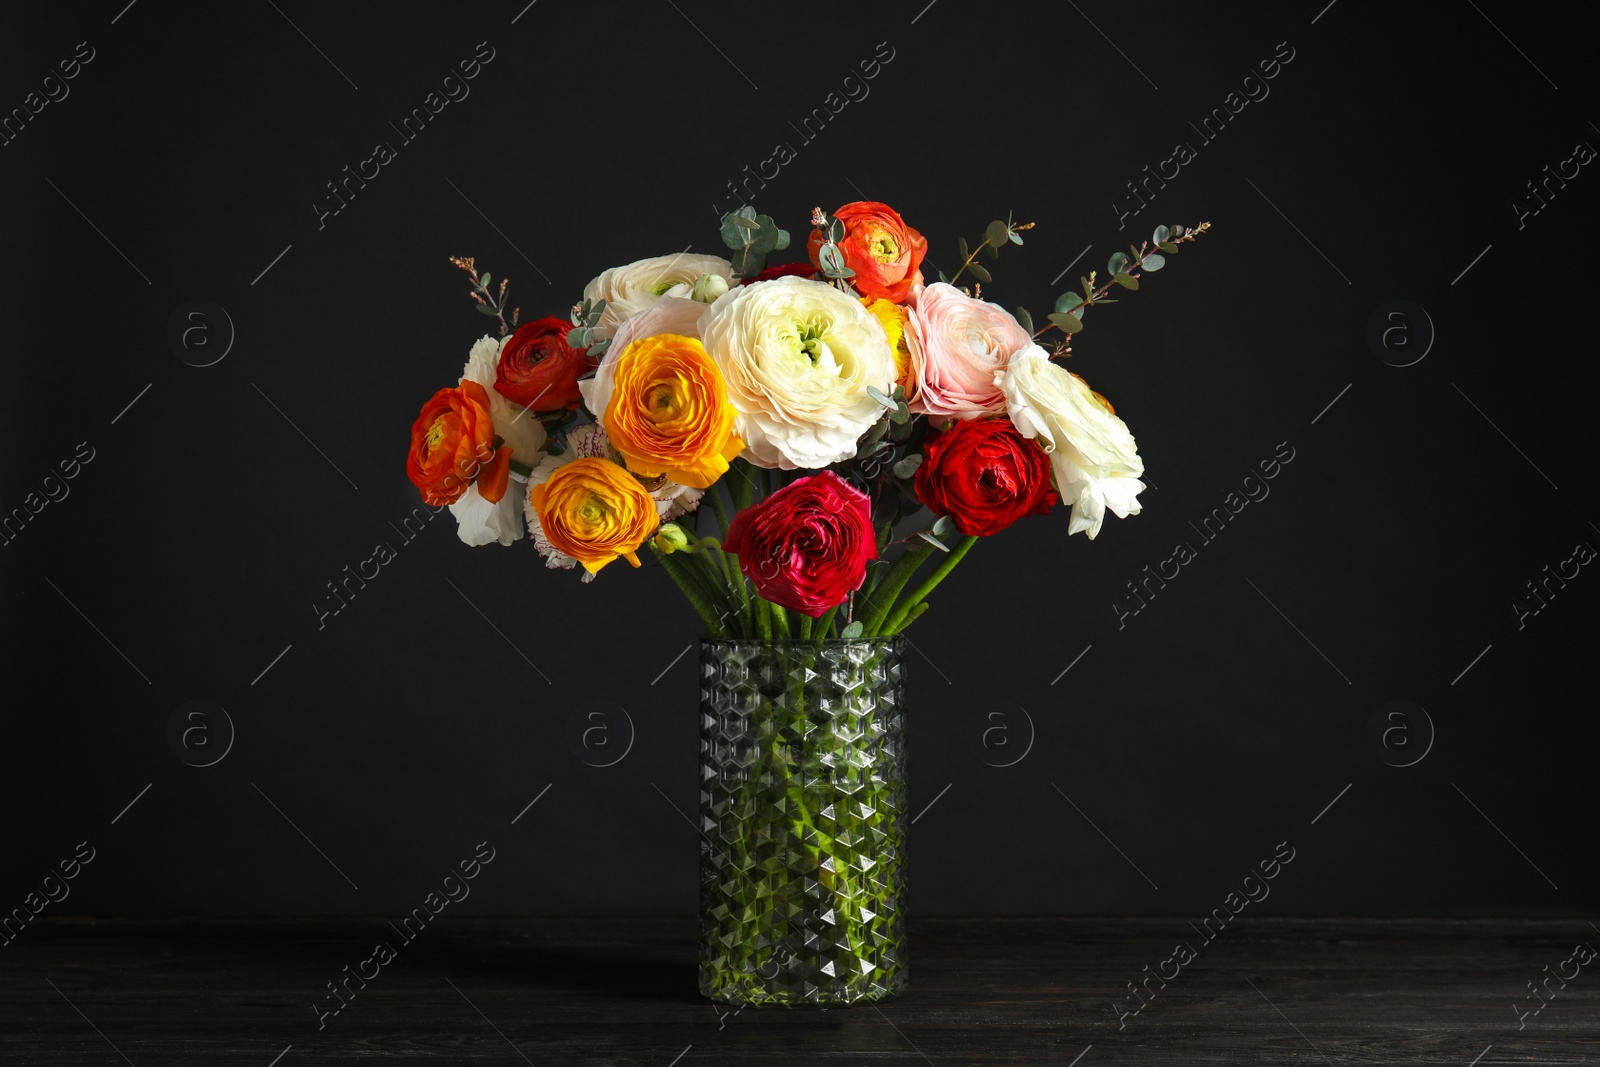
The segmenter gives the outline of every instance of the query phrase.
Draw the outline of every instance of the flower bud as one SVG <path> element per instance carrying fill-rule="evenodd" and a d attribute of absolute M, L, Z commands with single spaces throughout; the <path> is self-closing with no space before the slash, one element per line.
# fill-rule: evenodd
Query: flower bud
<path fill-rule="evenodd" d="M 716 274 L 703 274 L 694 282 L 690 295 L 690 299 L 704 303 L 711 303 L 729 290 L 728 280 L 724 277 Z"/>
<path fill-rule="evenodd" d="M 682 527 L 675 523 L 666 523 L 660 527 L 654 538 L 654 545 L 662 554 L 669 554 L 687 549 L 690 544 L 690 538 L 688 534 Z"/>

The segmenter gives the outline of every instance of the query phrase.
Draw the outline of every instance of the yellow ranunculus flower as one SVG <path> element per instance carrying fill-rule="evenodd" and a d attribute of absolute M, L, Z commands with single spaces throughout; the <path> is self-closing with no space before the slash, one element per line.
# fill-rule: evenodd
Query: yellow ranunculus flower
<path fill-rule="evenodd" d="M 584 457 L 558 468 L 544 483 L 532 485 L 528 494 L 546 538 L 555 549 L 579 561 L 591 575 L 620 556 L 636 567 L 641 566 L 635 551 L 652 535 L 660 521 L 655 501 L 634 476 L 612 461 L 595 457 Z"/>
<path fill-rule="evenodd" d="M 743 450 L 744 444 L 732 431 L 736 413 L 720 370 L 696 338 L 674 334 L 660 334 L 633 341 L 620 353 L 615 366 L 612 395 L 601 420 L 612 446 L 623 456 L 630 471 L 645 477 L 665 476 L 673 482 L 694 488 L 707 489 L 728 469 L 729 462 Z"/>
<path fill-rule="evenodd" d="M 862 297 L 862 302 L 885 329 L 893 355 L 896 373 L 896 383 L 904 389 L 908 402 L 916 393 L 916 383 L 905 335 L 905 327 L 909 313 L 906 308 L 887 299 Z"/>

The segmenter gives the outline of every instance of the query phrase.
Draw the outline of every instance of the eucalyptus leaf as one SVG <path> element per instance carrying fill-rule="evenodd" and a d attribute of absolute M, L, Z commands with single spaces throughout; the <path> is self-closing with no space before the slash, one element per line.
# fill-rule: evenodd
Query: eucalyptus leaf
<path fill-rule="evenodd" d="M 1015 309 L 1014 316 L 1027 333 L 1033 334 L 1035 330 L 1032 317 L 1026 308 L 1020 306 Z"/>
<path fill-rule="evenodd" d="M 1158 246 L 1162 251 L 1168 254 L 1177 254 L 1179 251 L 1179 246 L 1169 241 L 1159 242 Z"/>
<path fill-rule="evenodd" d="M 889 416 L 890 421 L 897 425 L 907 423 L 910 418 L 910 413 L 907 405 L 902 401 L 897 403 L 896 409 Z"/>
<path fill-rule="evenodd" d="M 1140 287 L 1138 280 L 1125 273 L 1119 272 L 1114 277 L 1115 283 L 1129 290 L 1136 290 Z"/>
<path fill-rule="evenodd" d="M 777 230 L 777 237 L 775 246 L 775 250 L 783 250 L 789 247 L 791 240 L 790 232 L 781 228 Z"/>
<path fill-rule="evenodd" d="M 850 623 L 841 630 L 841 637 L 846 640 L 854 640 L 858 639 L 862 636 L 863 628 L 863 621 L 857 620 Z"/>
<path fill-rule="evenodd" d="M 948 553 L 950 549 L 945 545 L 936 537 L 926 531 L 919 531 L 918 536 L 939 550 Z"/>
<path fill-rule="evenodd" d="M 954 521 L 950 516 L 945 515 L 938 518 L 932 526 L 931 531 L 936 537 L 942 538 L 948 536 L 954 529 Z"/>
<path fill-rule="evenodd" d="M 1124 253 L 1118 252 L 1112 254 L 1108 260 L 1107 269 L 1107 273 L 1115 275 L 1122 273 L 1125 269 L 1129 261 L 1129 257 Z"/>
<path fill-rule="evenodd" d="M 1048 316 L 1050 322 L 1062 329 L 1065 334 L 1075 334 L 1083 328 L 1083 324 L 1075 313 L 1053 313 Z"/>
<path fill-rule="evenodd" d="M 1020 246 L 1024 243 L 1020 233 L 1012 232 L 1008 234 L 1008 239 L 1013 243 Z"/>
<path fill-rule="evenodd" d="M 1084 303 L 1084 298 L 1073 292 L 1067 292 L 1058 297 L 1055 303 L 1054 310 L 1059 313 L 1071 312 Z M 1078 315 L 1081 317 L 1081 310 Z"/>
<path fill-rule="evenodd" d="M 913 434 L 919 424 L 914 420 L 909 419 L 903 423 L 894 424 L 890 431 L 890 439 L 898 443 L 907 441 Z"/>
<path fill-rule="evenodd" d="M 480 287 L 484 290 L 487 291 L 491 281 L 492 277 L 489 272 L 484 272 L 481 276 L 479 282 Z"/>
<path fill-rule="evenodd" d="M 733 214 L 728 219 L 737 226 L 749 230 L 756 230 L 760 228 L 759 224 L 755 219 L 742 216 L 743 215 Z"/>
<path fill-rule="evenodd" d="M 980 282 L 987 283 L 992 281 L 992 277 L 987 269 L 975 262 L 968 265 L 968 271 Z"/>
<path fill-rule="evenodd" d="M 970 250 L 967 240 L 963 237 L 958 237 L 958 243 L 959 253 L 964 262 L 970 255 Z"/>
<path fill-rule="evenodd" d="M 949 279 L 942 270 L 938 270 L 938 274 L 940 282 L 947 284 L 949 284 Z"/>
<path fill-rule="evenodd" d="M 988 225 L 985 231 L 985 237 L 992 249 L 1006 243 L 1010 229 L 1004 221 L 995 220 Z"/>
<path fill-rule="evenodd" d="M 1163 256 L 1156 253 L 1152 253 L 1144 258 L 1142 265 L 1143 270 L 1152 272 L 1160 270 L 1165 264 L 1165 260 Z"/>
<path fill-rule="evenodd" d="M 588 327 L 579 327 L 570 331 L 566 338 L 568 345 L 574 348 L 587 348 L 593 339 L 593 330 Z"/>
<path fill-rule="evenodd" d="M 866 391 L 870 397 L 889 410 L 893 411 L 897 405 L 895 401 L 874 386 L 868 386 Z"/>
<path fill-rule="evenodd" d="M 489 317 L 498 317 L 500 312 L 495 309 L 481 304 L 476 306 L 478 312 Z"/>
<path fill-rule="evenodd" d="M 1169 227 L 1162 225 L 1158 225 L 1154 231 L 1152 237 L 1152 243 L 1159 244 L 1168 240 L 1170 233 Z"/>
<path fill-rule="evenodd" d="M 912 479 L 923 461 L 923 456 L 919 454 L 912 454 L 898 461 L 893 465 L 892 470 L 896 477 L 904 479 Z"/>

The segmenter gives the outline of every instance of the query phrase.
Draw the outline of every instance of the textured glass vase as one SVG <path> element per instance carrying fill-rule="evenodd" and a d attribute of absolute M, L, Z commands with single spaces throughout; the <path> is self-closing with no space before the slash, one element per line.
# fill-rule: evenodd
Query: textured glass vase
<path fill-rule="evenodd" d="M 841 1005 L 885 999 L 902 991 L 906 984 L 904 871 L 907 818 L 903 637 L 873 640 L 769 643 L 756 640 L 703 640 L 701 644 L 701 903 L 700 992 L 716 1001 L 745 1005 Z"/>

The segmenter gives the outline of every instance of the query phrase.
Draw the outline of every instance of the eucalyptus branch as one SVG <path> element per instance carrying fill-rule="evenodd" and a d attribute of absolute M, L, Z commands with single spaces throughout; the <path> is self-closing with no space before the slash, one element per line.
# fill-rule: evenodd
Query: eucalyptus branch
<path fill-rule="evenodd" d="M 1098 271 L 1080 279 L 1083 296 L 1070 291 L 1057 298 L 1055 312 L 1049 315 L 1049 324 L 1031 334 L 1035 340 L 1053 328 L 1059 328 L 1069 336 L 1081 331 L 1083 311 L 1090 306 L 1117 302 L 1105 297 L 1114 284 L 1136 292 L 1142 275 L 1162 269 L 1166 263 L 1165 255 L 1177 254 L 1179 244 L 1192 242 L 1211 227 L 1210 222 L 1202 222 L 1192 228 L 1159 226 L 1150 240 L 1144 241 L 1137 247 L 1130 245 L 1128 254 L 1117 252 L 1110 257 L 1107 268 L 1112 277 L 1103 283 L 1098 283 Z M 1066 341 L 1052 355 L 1070 354 L 1070 341 Z"/>

